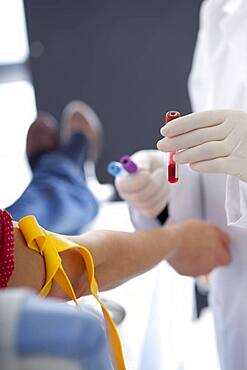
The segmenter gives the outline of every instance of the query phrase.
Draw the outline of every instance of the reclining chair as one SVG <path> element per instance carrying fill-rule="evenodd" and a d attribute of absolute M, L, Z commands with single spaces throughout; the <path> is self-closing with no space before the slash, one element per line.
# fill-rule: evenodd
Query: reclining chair
<path fill-rule="evenodd" d="M 29 290 L 21 289 L 5 289 L 0 292 L 0 370 L 7 370 L 111 370 L 113 369 L 108 351 L 108 345 L 103 322 L 95 315 L 83 308 L 80 312 L 72 306 L 52 298 L 43 299 L 33 293 Z"/>

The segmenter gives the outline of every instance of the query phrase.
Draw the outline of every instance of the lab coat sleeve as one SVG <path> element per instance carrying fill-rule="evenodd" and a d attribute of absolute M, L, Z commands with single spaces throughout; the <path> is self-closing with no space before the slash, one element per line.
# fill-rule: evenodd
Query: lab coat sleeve
<path fill-rule="evenodd" d="M 168 223 L 176 223 L 183 222 L 189 219 L 197 219 L 204 220 L 204 210 L 203 208 L 204 200 L 202 175 L 200 173 L 192 171 L 188 165 L 180 165 L 179 168 L 180 178 L 178 183 L 172 185 L 170 194 L 169 211 L 169 219 Z"/>
<path fill-rule="evenodd" d="M 169 208 L 169 218 L 165 224 L 169 224 L 173 223 L 182 222 L 189 219 L 204 219 L 203 205 L 204 201 L 203 192 L 203 186 L 202 177 L 199 173 L 192 171 L 188 165 L 181 165 L 179 169 L 180 175 L 180 179 L 178 183 L 171 186 L 170 191 L 170 196 L 168 208 Z M 136 230 L 140 230 L 161 227 L 161 224 L 157 218 L 152 218 L 142 215 L 137 209 L 130 207 L 130 216 L 133 224 Z"/>
<path fill-rule="evenodd" d="M 136 230 L 140 230 L 157 228 L 161 226 L 159 220 L 156 218 L 148 217 L 144 215 L 135 208 L 130 206 L 129 208 L 130 216 L 132 222 Z"/>
<path fill-rule="evenodd" d="M 227 219 L 228 226 L 235 226 L 243 228 L 247 228 L 247 183 L 243 182 L 234 176 L 228 176 L 226 184 L 226 192 L 225 207 Z"/>

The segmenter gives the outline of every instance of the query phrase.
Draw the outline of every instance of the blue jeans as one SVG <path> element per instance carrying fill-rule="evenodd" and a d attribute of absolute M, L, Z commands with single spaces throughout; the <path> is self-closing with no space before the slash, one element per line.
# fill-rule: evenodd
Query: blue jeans
<path fill-rule="evenodd" d="M 63 234 L 78 234 L 97 215 L 98 209 L 98 205 L 93 195 L 87 186 L 82 169 L 61 152 L 53 152 L 42 155 L 39 160 L 33 171 L 33 177 L 31 182 L 18 200 L 14 204 L 7 208 L 7 210 L 17 222 L 21 218 L 27 215 L 35 215 L 40 225 L 51 231 Z"/>

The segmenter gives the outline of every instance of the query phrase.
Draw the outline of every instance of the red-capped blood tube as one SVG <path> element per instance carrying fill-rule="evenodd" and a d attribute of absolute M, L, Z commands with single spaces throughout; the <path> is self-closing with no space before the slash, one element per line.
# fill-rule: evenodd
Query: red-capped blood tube
<path fill-rule="evenodd" d="M 171 183 L 175 183 L 177 182 L 179 178 L 178 171 L 178 166 L 174 160 L 173 158 L 176 153 L 177 152 L 170 152 L 169 155 L 168 168 L 167 166 L 168 172 L 168 181 Z M 168 111 L 166 114 L 166 124 L 174 119 L 175 119 L 181 116 L 179 112 L 175 111 Z"/>

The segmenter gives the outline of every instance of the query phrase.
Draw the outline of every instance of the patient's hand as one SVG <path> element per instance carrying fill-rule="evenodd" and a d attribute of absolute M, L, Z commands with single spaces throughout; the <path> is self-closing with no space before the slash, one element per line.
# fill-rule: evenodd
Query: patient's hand
<path fill-rule="evenodd" d="M 178 273 L 195 277 L 201 275 L 207 274 L 217 267 L 223 265 L 227 265 L 231 260 L 229 249 L 230 240 L 227 234 L 222 231 L 221 229 L 214 225 L 202 221 L 192 220 L 185 222 L 169 226 L 174 234 L 175 247 L 166 259 L 169 263 Z"/>

